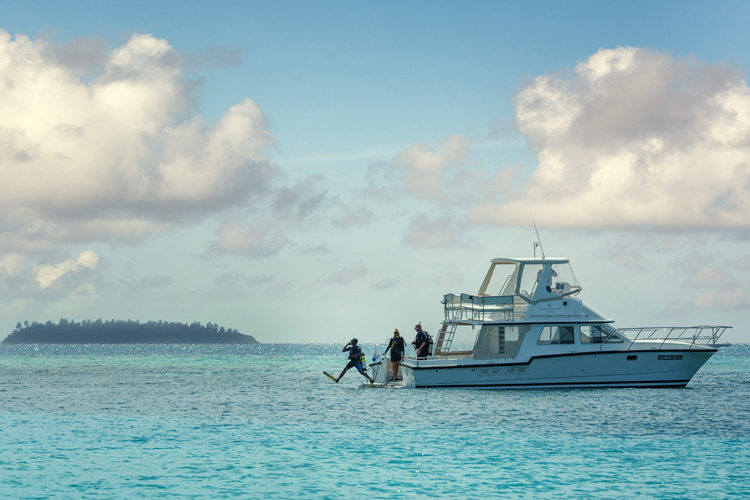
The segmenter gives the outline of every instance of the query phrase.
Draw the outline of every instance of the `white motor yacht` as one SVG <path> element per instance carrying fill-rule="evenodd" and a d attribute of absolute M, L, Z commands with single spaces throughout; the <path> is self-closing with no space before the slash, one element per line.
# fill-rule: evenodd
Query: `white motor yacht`
<path fill-rule="evenodd" d="M 477 294 L 448 294 L 443 297 L 444 318 L 429 355 L 424 358 L 406 357 L 401 366 L 398 380 L 394 382 L 390 361 L 381 355 L 371 366 L 377 384 L 422 388 L 431 387 L 504 389 L 547 388 L 636 387 L 684 387 L 705 362 L 717 351 L 719 339 L 728 326 L 665 327 L 651 328 L 615 328 L 612 320 L 603 316 L 580 298 L 582 288 L 577 282 L 567 258 L 494 258 Z"/>

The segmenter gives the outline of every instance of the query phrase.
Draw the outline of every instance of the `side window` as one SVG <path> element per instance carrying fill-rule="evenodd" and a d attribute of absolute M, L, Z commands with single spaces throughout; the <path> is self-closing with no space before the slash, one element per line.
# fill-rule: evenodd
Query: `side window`
<path fill-rule="evenodd" d="M 574 344 L 574 330 L 573 326 L 560 326 L 558 328 L 559 344 Z"/>
<path fill-rule="evenodd" d="M 593 325 L 582 325 L 580 328 L 580 339 L 581 343 L 602 343 L 606 335 L 602 331 L 600 326 Z"/>
<path fill-rule="evenodd" d="M 613 334 L 609 333 L 600 325 L 582 325 L 580 328 L 580 337 L 581 343 L 615 343 L 622 342 L 622 339 Z"/>
<path fill-rule="evenodd" d="M 539 338 L 538 343 L 543 344 L 574 344 L 574 326 L 548 326 L 543 328 Z"/>

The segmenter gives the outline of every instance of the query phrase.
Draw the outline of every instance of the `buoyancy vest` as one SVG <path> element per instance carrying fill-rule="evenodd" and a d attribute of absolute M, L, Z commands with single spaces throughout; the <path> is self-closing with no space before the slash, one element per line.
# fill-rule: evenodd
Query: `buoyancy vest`
<path fill-rule="evenodd" d="M 352 360 L 358 361 L 362 357 L 363 353 L 361 349 L 358 345 L 354 345 L 350 347 L 349 352 L 349 359 Z"/>

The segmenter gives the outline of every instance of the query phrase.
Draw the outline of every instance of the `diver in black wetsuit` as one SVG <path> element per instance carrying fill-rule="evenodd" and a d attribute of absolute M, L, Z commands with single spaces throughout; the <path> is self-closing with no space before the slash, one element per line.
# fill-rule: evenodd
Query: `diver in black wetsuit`
<path fill-rule="evenodd" d="M 389 340 L 388 346 L 382 355 L 385 355 L 390 349 L 391 353 L 390 360 L 392 364 L 393 380 L 400 380 L 398 373 L 399 365 L 404 358 L 405 346 L 405 341 L 400 335 L 398 329 L 394 329 L 393 337 Z"/>
<path fill-rule="evenodd" d="M 417 352 L 417 358 L 426 358 L 429 354 L 429 338 L 422 328 L 421 323 L 415 325 L 416 337 L 412 344 Z"/>

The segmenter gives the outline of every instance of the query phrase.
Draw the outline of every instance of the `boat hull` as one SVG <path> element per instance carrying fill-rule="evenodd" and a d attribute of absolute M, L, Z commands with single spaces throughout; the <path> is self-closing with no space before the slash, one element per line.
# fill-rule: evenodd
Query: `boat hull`
<path fill-rule="evenodd" d="M 466 359 L 460 360 L 435 359 L 419 360 L 408 359 L 402 365 L 404 385 L 420 388 L 437 387 L 454 388 L 502 389 L 577 388 L 612 387 L 684 387 L 698 370 L 715 353 L 715 349 L 686 350 L 644 351 L 610 351 L 590 353 L 574 353 L 534 357 L 526 362 L 516 362 Z"/>

